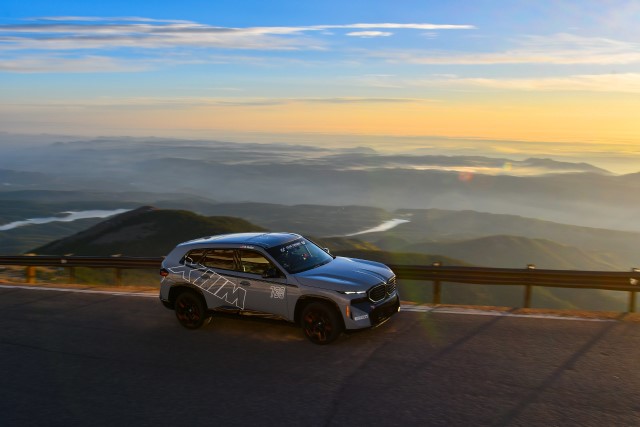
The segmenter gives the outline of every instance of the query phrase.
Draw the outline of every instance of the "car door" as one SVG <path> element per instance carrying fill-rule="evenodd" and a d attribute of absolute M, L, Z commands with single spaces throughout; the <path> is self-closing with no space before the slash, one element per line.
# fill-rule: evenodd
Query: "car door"
<path fill-rule="evenodd" d="M 236 253 L 235 249 L 229 248 L 217 248 L 206 250 L 199 262 L 199 266 L 201 275 L 198 280 L 192 283 L 204 291 L 203 294 L 209 308 L 226 307 L 234 307 L 240 309 L 245 309 L 248 291 L 242 286 L 237 285 L 238 280 L 236 276 L 237 270 Z"/>
<path fill-rule="evenodd" d="M 245 309 L 274 314 L 288 319 L 287 295 L 290 290 L 285 276 L 262 253 L 252 249 L 240 249 L 238 252 L 238 264 L 240 267 L 236 278 L 237 282 L 243 289 L 247 289 L 247 295 Z M 265 278 L 263 275 L 267 269 L 275 269 L 279 277 L 273 277 Z"/>

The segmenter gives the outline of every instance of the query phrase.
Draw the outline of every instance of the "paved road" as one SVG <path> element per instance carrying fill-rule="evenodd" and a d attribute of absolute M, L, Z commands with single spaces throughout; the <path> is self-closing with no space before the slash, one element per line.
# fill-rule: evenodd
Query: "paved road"
<path fill-rule="evenodd" d="M 252 319 L 220 318 L 198 332 L 181 329 L 173 315 L 154 298 L 4 288 L 0 290 L 0 418 L 1 426 L 69 425 L 303 425 L 307 426 L 412 425 L 476 426 L 481 425 L 583 426 L 640 425 L 640 323 L 602 322 L 434 313 L 403 312 L 378 329 L 347 335 L 331 346 L 316 346 L 306 341 L 298 329 L 285 323 Z"/>

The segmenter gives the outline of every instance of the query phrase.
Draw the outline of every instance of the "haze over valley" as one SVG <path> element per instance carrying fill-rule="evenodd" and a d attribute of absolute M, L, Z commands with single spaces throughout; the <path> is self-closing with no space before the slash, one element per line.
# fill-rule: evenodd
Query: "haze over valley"
<path fill-rule="evenodd" d="M 157 193 L 155 200 L 200 198 L 204 204 L 212 202 L 254 202 L 280 204 L 360 205 L 390 209 L 428 209 L 471 210 L 491 213 L 516 215 L 582 226 L 634 231 L 640 231 L 640 205 L 635 200 L 640 188 L 640 173 L 617 175 L 594 165 L 537 158 L 518 160 L 477 156 L 458 156 L 399 154 L 382 154 L 370 148 L 327 149 L 283 144 L 260 144 L 160 139 L 101 138 L 93 140 L 49 143 L 32 148 L 15 148 L 0 157 L 0 179 L 4 193 L 29 190 L 81 191 L 119 193 L 126 192 Z"/>

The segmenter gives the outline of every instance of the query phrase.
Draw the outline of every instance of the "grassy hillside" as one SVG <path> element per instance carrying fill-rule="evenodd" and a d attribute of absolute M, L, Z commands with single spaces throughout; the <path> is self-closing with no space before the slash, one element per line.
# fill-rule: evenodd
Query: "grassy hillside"
<path fill-rule="evenodd" d="M 0 231 L 0 255 L 17 255 L 30 252 L 33 248 L 42 246 L 55 240 L 65 238 L 104 221 L 103 217 L 77 220 L 72 222 L 54 222 L 45 224 L 31 225 L 10 230 Z"/>
<path fill-rule="evenodd" d="M 205 236 L 225 233 L 259 231 L 264 229 L 242 219 L 227 217 L 205 217 L 187 211 L 169 210 L 162 210 L 150 207 L 143 207 L 111 218 L 72 236 L 55 241 L 32 250 L 32 252 L 39 254 L 66 254 L 104 256 L 118 254 L 126 256 L 164 256 L 177 244 L 184 241 Z"/>

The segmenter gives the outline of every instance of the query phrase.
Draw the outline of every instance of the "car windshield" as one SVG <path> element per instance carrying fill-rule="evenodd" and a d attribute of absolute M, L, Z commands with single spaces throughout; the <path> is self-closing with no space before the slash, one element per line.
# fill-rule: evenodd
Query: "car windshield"
<path fill-rule="evenodd" d="M 333 257 L 312 242 L 304 238 L 300 238 L 286 243 L 282 245 L 273 247 L 267 250 L 272 257 L 290 274 L 298 273 L 312 269 L 328 263 L 332 261 Z"/>

